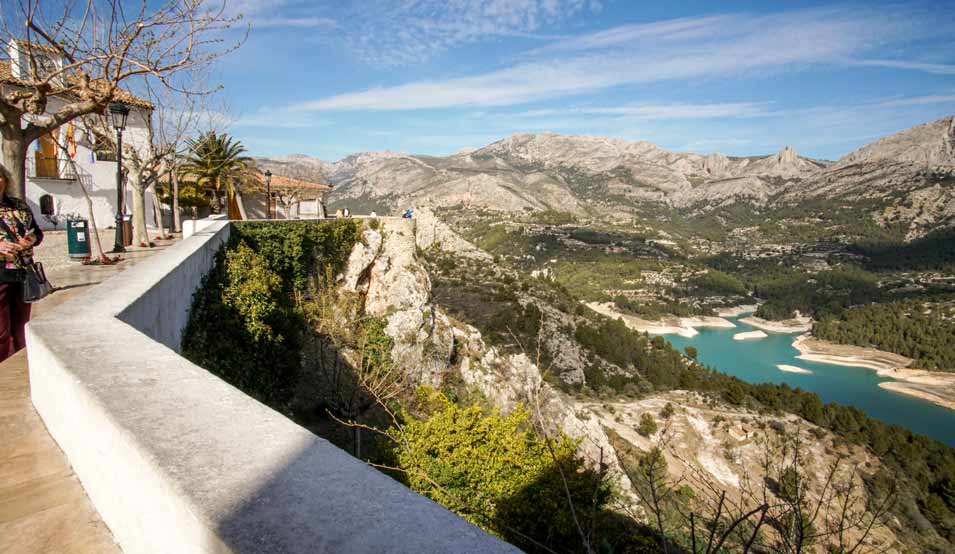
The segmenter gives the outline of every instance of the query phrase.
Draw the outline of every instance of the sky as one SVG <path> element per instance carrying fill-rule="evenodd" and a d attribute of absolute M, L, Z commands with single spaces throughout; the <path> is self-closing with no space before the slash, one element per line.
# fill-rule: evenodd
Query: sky
<path fill-rule="evenodd" d="M 254 155 L 306 154 L 333 161 L 354 152 L 388 150 L 417 154 L 443 155 L 485 145 L 515 133 L 555 132 L 649 141 L 671 150 L 747 156 L 774 153 L 787 144 L 806 156 L 833 160 L 879 137 L 955 113 L 955 0 L 911 3 L 751 2 L 655 2 L 632 0 L 230 0 L 228 9 L 251 29 L 243 47 L 220 63 L 218 74 L 233 122 L 230 129 Z"/>

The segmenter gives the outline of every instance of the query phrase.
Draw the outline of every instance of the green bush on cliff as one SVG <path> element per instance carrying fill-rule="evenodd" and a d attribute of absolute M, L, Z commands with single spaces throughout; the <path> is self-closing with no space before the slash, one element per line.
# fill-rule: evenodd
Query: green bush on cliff
<path fill-rule="evenodd" d="M 216 264 L 195 293 L 188 323 L 183 333 L 182 350 L 186 357 L 258 399 L 280 410 L 286 410 L 300 372 L 300 360 L 305 322 L 296 298 L 307 290 L 310 281 L 327 267 L 336 272 L 342 269 L 352 248 L 360 236 L 361 223 L 355 219 L 331 223 L 296 221 L 234 224 L 230 239 L 217 255 Z"/>
<path fill-rule="evenodd" d="M 585 529 L 590 528 L 590 518 L 601 510 L 610 497 L 610 490 L 597 474 L 584 468 L 582 460 L 575 455 L 576 443 L 564 436 L 551 442 L 553 456 L 544 440 L 530 429 L 527 411 L 518 409 L 506 415 L 495 411 L 486 416 L 479 406 L 461 406 L 453 403 L 440 393 L 424 387 L 418 394 L 429 407 L 426 419 L 409 419 L 400 432 L 395 429 L 391 431 L 399 443 L 408 447 L 395 449 L 396 461 L 411 488 L 446 506 L 468 520 L 529 552 L 547 551 L 539 545 L 562 551 L 582 551 L 582 544 L 567 501 L 568 490 L 578 510 L 577 515 Z"/>

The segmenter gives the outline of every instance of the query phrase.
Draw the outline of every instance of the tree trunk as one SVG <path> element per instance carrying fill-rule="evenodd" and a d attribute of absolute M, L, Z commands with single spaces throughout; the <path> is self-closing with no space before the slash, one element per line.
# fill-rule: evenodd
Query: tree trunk
<path fill-rule="evenodd" d="M 170 175 L 172 182 L 172 201 L 173 223 L 173 231 L 176 233 L 181 233 L 182 231 L 180 210 L 179 203 L 179 184 L 177 168 L 174 167 Z"/>
<path fill-rule="evenodd" d="M 159 233 L 158 237 L 161 239 L 165 239 L 166 235 L 166 230 L 164 226 L 162 208 L 156 191 L 155 182 L 150 185 L 148 190 L 152 196 L 152 203 L 157 227 Z"/>
<path fill-rule="evenodd" d="M 242 219 L 236 200 L 235 192 L 231 190 L 227 192 L 227 215 L 229 220 L 238 220 Z"/>
<path fill-rule="evenodd" d="M 149 245 L 149 239 L 146 227 L 145 214 L 145 190 L 140 181 L 140 176 L 134 171 L 130 171 L 129 176 L 129 184 L 132 191 L 132 209 L 133 245 Z"/>
<path fill-rule="evenodd" d="M 243 199 L 239 190 L 235 190 L 234 194 L 235 196 L 235 200 L 241 220 L 246 220 L 248 219 L 245 208 Z"/>
<path fill-rule="evenodd" d="M 4 129 L 2 143 L 3 163 L 12 176 L 12 182 L 7 188 L 6 194 L 9 196 L 24 199 L 26 198 L 26 174 L 25 167 L 26 163 L 27 147 L 26 141 L 21 132 L 7 132 Z"/>
<path fill-rule="evenodd" d="M 95 259 L 100 261 L 100 263 L 105 263 L 108 259 L 105 255 L 102 247 L 94 212 L 93 204 L 91 199 L 81 177 L 77 177 L 77 183 L 86 201 L 89 217 L 89 228 L 93 235 L 93 242 L 96 247 Z M 71 158 L 68 158 L 68 162 L 72 167 L 73 173 L 78 176 L 80 175 L 76 167 L 75 161 Z"/>

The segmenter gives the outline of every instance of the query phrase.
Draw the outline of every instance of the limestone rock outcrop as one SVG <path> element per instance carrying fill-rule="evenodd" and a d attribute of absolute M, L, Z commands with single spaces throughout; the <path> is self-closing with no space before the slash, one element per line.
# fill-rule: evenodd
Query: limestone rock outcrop
<path fill-rule="evenodd" d="M 729 159 L 724 155 L 717 152 L 709 155 L 704 159 L 703 170 L 708 176 L 718 177 L 723 175 L 726 171 L 729 164 Z"/>
<path fill-rule="evenodd" d="M 366 229 L 360 242 L 353 248 L 342 281 L 342 286 L 351 291 L 363 294 L 365 313 L 372 316 L 385 317 L 387 322 L 385 332 L 393 339 L 392 360 L 415 374 L 411 376 L 417 383 L 440 384 L 444 373 L 449 369 L 454 352 L 454 339 L 450 321 L 431 304 L 431 283 L 427 272 L 417 260 L 414 220 L 383 220 L 380 230 Z"/>
<path fill-rule="evenodd" d="M 415 214 L 414 220 L 416 229 L 415 237 L 418 248 L 425 250 L 433 247 L 462 256 L 475 259 L 490 260 L 494 257 L 480 249 L 456 233 L 445 223 L 438 218 L 430 208 L 421 208 Z"/>
<path fill-rule="evenodd" d="M 786 146 L 778 152 L 776 156 L 776 162 L 779 164 L 792 164 L 796 163 L 797 159 L 797 155 L 796 150 L 789 146 Z"/>

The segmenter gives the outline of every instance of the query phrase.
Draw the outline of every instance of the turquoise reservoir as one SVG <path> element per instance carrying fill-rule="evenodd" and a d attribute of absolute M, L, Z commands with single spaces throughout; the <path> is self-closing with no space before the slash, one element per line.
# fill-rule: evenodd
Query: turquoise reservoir
<path fill-rule="evenodd" d="M 903 426 L 911 430 L 934 438 L 948 445 L 955 445 L 955 412 L 928 402 L 880 388 L 878 383 L 891 380 L 880 376 L 870 369 L 804 361 L 796 358 L 798 351 L 791 345 L 798 335 L 769 333 L 767 338 L 737 341 L 732 338 L 736 333 L 758 330 L 733 318 L 726 318 L 738 326 L 732 329 L 698 328 L 699 334 L 691 338 L 674 335 L 663 335 L 681 353 L 686 346 L 695 346 L 699 352 L 699 361 L 718 370 L 751 383 L 783 383 L 816 393 L 825 401 L 855 406 L 874 418 Z M 778 363 L 810 370 L 813 374 L 800 374 L 783 372 L 777 368 Z"/>

